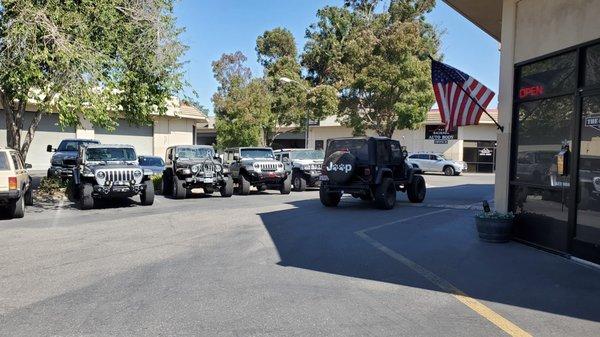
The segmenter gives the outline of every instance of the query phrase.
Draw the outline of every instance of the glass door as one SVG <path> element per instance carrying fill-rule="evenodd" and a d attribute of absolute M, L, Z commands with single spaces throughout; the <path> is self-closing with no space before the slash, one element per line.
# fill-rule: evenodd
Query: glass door
<path fill-rule="evenodd" d="M 575 233 L 573 245 L 573 255 L 596 262 L 600 262 L 600 93 L 592 95 L 584 96 L 580 100 L 581 115 L 578 169 L 577 199 Z"/>

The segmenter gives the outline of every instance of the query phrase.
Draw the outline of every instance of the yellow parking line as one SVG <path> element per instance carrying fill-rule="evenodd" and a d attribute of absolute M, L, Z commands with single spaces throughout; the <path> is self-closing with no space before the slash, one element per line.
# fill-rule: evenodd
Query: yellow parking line
<path fill-rule="evenodd" d="M 444 291 L 448 293 L 479 315 L 483 317 L 511 336 L 526 337 L 531 335 L 519 327 L 480 302 L 466 294 L 446 280 L 442 278 L 420 265 L 400 254 L 385 246 L 378 241 L 370 237 L 366 232 L 370 231 L 394 224 L 410 221 L 419 218 L 447 211 L 449 209 L 445 209 L 419 215 L 372 227 L 355 232 L 361 238 L 377 249 L 416 272 Z"/>

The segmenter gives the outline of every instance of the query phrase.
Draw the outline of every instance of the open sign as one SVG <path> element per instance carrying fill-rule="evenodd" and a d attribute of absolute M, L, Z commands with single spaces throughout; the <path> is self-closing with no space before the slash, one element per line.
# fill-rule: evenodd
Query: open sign
<path fill-rule="evenodd" d="M 544 90 L 543 86 L 539 85 L 535 86 L 524 87 L 519 90 L 519 98 L 524 99 L 522 98 L 533 97 L 537 97 L 543 95 L 544 91 Z"/>

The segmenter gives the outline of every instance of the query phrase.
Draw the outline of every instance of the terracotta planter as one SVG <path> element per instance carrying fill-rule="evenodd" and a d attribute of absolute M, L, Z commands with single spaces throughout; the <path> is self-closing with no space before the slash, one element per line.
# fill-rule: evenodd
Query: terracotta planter
<path fill-rule="evenodd" d="M 510 241 L 512 229 L 513 222 L 513 218 L 505 219 L 489 218 L 475 217 L 477 230 L 479 235 L 479 239 L 485 242 L 498 243 L 502 243 Z"/>

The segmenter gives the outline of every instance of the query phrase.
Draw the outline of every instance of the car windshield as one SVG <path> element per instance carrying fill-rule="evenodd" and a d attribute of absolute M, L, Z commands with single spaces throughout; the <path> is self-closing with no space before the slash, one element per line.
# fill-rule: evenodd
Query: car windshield
<path fill-rule="evenodd" d="M 98 142 L 88 141 L 81 141 L 74 140 L 70 141 L 62 141 L 59 146 L 57 150 L 63 152 L 67 151 L 71 151 L 75 152 L 78 151 L 79 146 L 83 145 L 92 144 L 98 144 Z"/>
<path fill-rule="evenodd" d="M 274 158 L 273 151 L 270 149 L 241 149 L 240 152 L 242 158 Z"/>
<path fill-rule="evenodd" d="M 0 152 L 0 170 L 9 170 L 10 168 L 10 166 L 6 152 Z"/>
<path fill-rule="evenodd" d="M 176 156 L 177 154 L 178 159 L 191 159 L 208 158 L 212 158 L 214 155 L 214 151 L 212 148 L 202 147 L 178 147 L 176 151 Z"/>
<path fill-rule="evenodd" d="M 87 160 L 92 161 L 134 161 L 137 159 L 135 151 L 133 148 L 126 148 L 128 147 L 118 148 L 109 147 L 105 148 L 88 148 L 86 151 Z"/>
<path fill-rule="evenodd" d="M 327 150 L 327 156 L 328 156 L 337 151 L 344 151 L 349 152 L 359 159 L 364 160 L 368 160 L 368 141 L 365 139 L 340 139 L 336 140 L 333 140 L 328 143 Z"/>
<path fill-rule="evenodd" d="M 142 166 L 162 166 L 164 165 L 164 161 L 160 158 L 152 157 L 141 157 L 139 160 L 139 164 Z"/>
<path fill-rule="evenodd" d="M 439 161 L 440 160 L 448 160 L 443 156 L 445 155 L 437 155 Z"/>
<path fill-rule="evenodd" d="M 292 151 L 290 154 L 291 159 L 297 159 L 301 160 L 306 159 L 320 160 L 324 159 L 324 151 L 320 150 L 299 150 L 297 151 Z"/>

